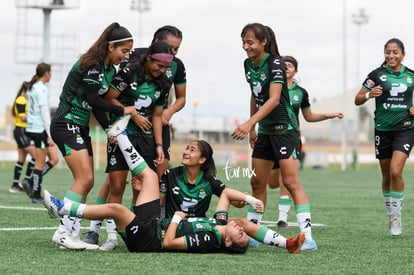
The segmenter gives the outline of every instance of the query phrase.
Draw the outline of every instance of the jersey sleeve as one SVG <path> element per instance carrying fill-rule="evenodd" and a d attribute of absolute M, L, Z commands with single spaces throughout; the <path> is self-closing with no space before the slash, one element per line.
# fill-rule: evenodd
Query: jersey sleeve
<path fill-rule="evenodd" d="M 376 70 L 372 71 L 367 77 L 364 81 L 362 85 L 362 87 L 368 91 L 371 91 L 372 88 L 378 85 L 376 82 L 377 78 L 378 70 L 377 68 Z"/>
<path fill-rule="evenodd" d="M 214 232 L 208 231 L 201 231 L 199 232 L 191 233 L 184 236 L 186 245 L 186 250 L 189 252 L 207 253 L 212 252 L 217 252 L 220 244 L 218 239 Z"/>
<path fill-rule="evenodd" d="M 132 79 L 134 72 L 131 68 L 129 63 L 125 68 L 124 68 L 112 79 L 111 83 L 111 87 L 115 89 L 117 92 L 121 93 L 127 89 L 130 84 L 131 86 Z"/>
<path fill-rule="evenodd" d="M 174 58 L 177 64 L 177 70 L 176 75 L 173 80 L 175 86 L 185 85 L 186 83 L 186 72 L 184 64 L 180 59 L 176 58 Z"/>
<path fill-rule="evenodd" d="M 310 107 L 309 95 L 305 88 L 300 87 L 302 91 L 303 95 L 303 98 L 301 104 L 301 109 L 305 109 Z"/>
<path fill-rule="evenodd" d="M 285 81 L 285 71 L 283 66 L 282 65 L 282 61 L 278 58 L 275 57 L 271 59 L 273 60 L 269 60 L 269 69 L 270 79 L 270 83 L 284 83 Z"/>
<path fill-rule="evenodd" d="M 215 178 L 212 180 L 211 181 L 211 185 L 213 192 L 216 196 L 220 197 L 223 191 L 226 187 L 224 183 L 221 181 Z"/>

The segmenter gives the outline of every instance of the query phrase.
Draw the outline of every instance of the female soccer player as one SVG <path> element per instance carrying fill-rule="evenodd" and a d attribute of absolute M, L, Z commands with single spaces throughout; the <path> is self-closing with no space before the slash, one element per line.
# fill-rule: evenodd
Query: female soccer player
<path fill-rule="evenodd" d="M 287 239 L 266 227 L 251 223 L 244 219 L 230 219 L 227 223 L 227 210 L 230 203 L 229 198 L 224 195 L 218 201 L 216 219 L 198 218 L 191 218 L 185 221 L 186 215 L 183 211 L 177 211 L 172 218 L 159 220 L 159 214 L 160 195 L 158 185 L 158 176 L 148 167 L 146 167 L 137 175 L 142 183 L 142 188 L 132 212 L 121 204 L 114 204 L 88 205 L 75 202 L 61 201 L 50 195 L 45 189 L 44 196 L 44 203 L 51 217 L 67 215 L 82 217 L 89 219 L 102 219 L 106 217 L 113 217 L 117 225 L 118 231 L 130 252 L 150 252 L 173 251 L 182 251 L 204 253 L 218 252 L 237 253 L 244 253 L 247 249 L 249 241 L 248 235 L 266 244 L 286 249 L 291 253 L 299 253 L 304 240 L 304 234 L 300 233 L 296 238 Z M 251 196 L 238 191 L 238 200 L 243 200 L 251 203 L 253 208 L 259 211 L 263 211 L 263 203 Z"/>
<path fill-rule="evenodd" d="M 232 134 L 233 139 L 243 139 L 249 134 L 249 141 L 253 149 L 252 158 L 252 166 L 255 172 L 251 179 L 251 184 L 254 196 L 266 203 L 267 191 L 267 182 L 273 166 L 275 162 L 279 164 L 284 184 L 292 194 L 296 207 L 297 218 L 301 232 L 305 232 L 306 240 L 301 250 L 315 250 L 317 246 L 311 235 L 311 223 L 310 204 L 307 196 L 299 181 L 298 170 L 298 154 L 300 154 L 300 141 L 298 123 L 289 99 L 285 67 L 279 53 L 274 33 L 272 29 L 259 23 L 253 23 L 245 26 L 241 33 L 243 48 L 246 52 L 248 58 L 244 61 L 245 75 L 251 89 L 250 112 L 250 118 L 235 128 Z M 260 223 L 263 214 L 249 208 L 247 216 L 248 220 Z M 258 135 L 255 127 L 258 122 Z"/>
<path fill-rule="evenodd" d="M 329 119 L 337 118 L 342 119 L 343 117 L 343 112 L 325 113 L 312 113 L 311 106 L 309 100 L 309 94 L 305 89 L 298 85 L 297 81 L 294 78 L 298 71 L 298 61 L 292 56 L 284 56 L 283 61 L 285 65 L 287 80 L 287 84 L 289 91 L 289 97 L 299 125 L 299 113 L 300 111 L 307 122 L 317 122 Z M 278 163 L 275 164 L 269 178 L 268 183 L 269 187 L 273 189 L 280 186 L 280 194 L 278 206 L 279 212 L 279 216 L 277 225 L 279 230 L 288 228 L 287 220 L 292 202 L 292 196 L 283 183 Z M 301 150 L 301 158 L 303 158 L 303 150 Z"/>
<path fill-rule="evenodd" d="M 53 167 L 57 163 L 58 159 L 57 153 L 54 147 L 54 141 L 50 137 L 50 118 L 49 95 L 48 90 L 45 83 L 48 83 L 51 77 L 51 65 L 44 63 L 39 63 L 36 68 L 36 73 L 32 78 L 28 85 L 29 90 L 27 123 L 26 130 L 27 135 L 34 141 L 35 149 L 35 155 L 34 153 L 35 162 L 32 181 L 33 185 L 33 194 L 31 199 L 33 203 L 42 203 L 41 191 L 43 175 Z M 49 160 L 46 164 L 46 157 L 49 156 Z"/>
<path fill-rule="evenodd" d="M 162 212 L 165 211 L 165 217 L 170 218 L 174 215 L 175 211 L 183 211 L 190 217 L 205 217 L 210 205 L 213 194 L 220 198 L 223 193 L 228 197 L 234 206 L 239 207 L 245 206 L 245 204 L 237 200 L 239 191 L 226 187 L 223 182 L 216 178 L 216 168 L 213 156 L 213 150 L 210 144 L 203 140 L 194 140 L 188 144 L 182 155 L 181 166 L 170 169 L 166 171 L 160 180 L 160 185 Z"/>
<path fill-rule="evenodd" d="M 89 122 L 91 110 L 104 129 L 108 129 L 108 123 L 105 112 L 120 114 L 137 114 L 133 106 L 125 107 L 108 104 L 100 97 L 107 92 L 116 70 L 115 65 L 119 64 L 123 59 L 128 58 L 133 42 L 130 32 L 124 27 L 112 22 L 103 32 L 96 42 L 80 58 L 73 66 L 64 84 L 57 110 L 51 125 L 51 133 L 73 175 L 74 180 L 65 195 L 65 201 L 84 202 L 94 183 L 92 148 L 89 133 Z M 66 216 L 61 219 L 59 227 L 53 236 L 52 240 L 59 245 L 70 249 L 89 248 L 97 250 L 98 246 L 91 246 L 79 240 L 80 219 L 71 220 Z"/>
<path fill-rule="evenodd" d="M 132 116 L 126 130 L 126 134 L 135 148 L 145 160 L 149 166 L 155 171 L 155 165 L 164 162 L 164 155 L 162 147 L 162 127 L 161 116 L 166 100 L 166 94 L 171 84 L 171 82 L 165 74 L 166 70 L 170 65 L 173 59 L 172 50 L 168 44 L 164 42 L 155 42 L 150 46 L 146 52 L 141 55 L 131 58 L 129 64 L 121 71 L 117 75 L 112 82 L 111 87 L 105 98 L 113 104 L 123 106 L 134 105 L 139 114 Z M 109 182 L 110 186 L 109 191 L 108 202 L 115 203 L 121 203 L 126 184 L 129 168 L 117 144 L 112 143 L 108 144 L 107 169 L 109 176 Z M 108 240 L 101 247 L 102 250 L 112 250 L 117 246 L 115 225 L 111 220 L 107 221 Z M 101 221 L 93 221 L 91 227 L 92 227 L 87 237 L 84 241 L 95 243 L 98 241 L 98 231 L 96 226 Z M 113 120 L 118 119 L 116 115 L 113 115 Z M 108 224 L 112 225 L 112 229 L 108 228 Z"/>
<path fill-rule="evenodd" d="M 403 177 L 403 172 L 406 161 L 411 151 L 414 141 L 414 109 L 413 105 L 414 71 L 406 67 L 402 64 L 405 54 L 405 48 L 403 42 L 395 37 L 386 42 L 384 49 L 384 56 L 385 60 L 382 65 L 371 72 L 364 81 L 360 90 L 355 97 L 355 105 L 361 105 L 375 97 L 375 147 L 376 157 L 379 161 L 382 177 L 382 189 L 386 211 L 389 219 L 389 231 L 392 236 L 398 236 L 402 234 L 401 214 L 402 210 L 405 191 L 405 185 Z"/>
<path fill-rule="evenodd" d="M 14 138 L 17 144 L 18 159 L 15 164 L 14 171 L 14 175 L 12 184 L 9 190 L 10 193 L 17 193 L 24 192 L 23 188 L 20 184 L 19 180 L 21 175 L 26 158 L 27 154 L 30 154 L 31 158 L 27 166 L 25 176 L 23 182 L 28 182 L 31 178 L 34 167 L 35 160 L 34 157 L 34 147 L 31 143 L 31 139 L 27 135 L 25 132 L 27 121 L 28 104 L 27 102 L 28 82 L 24 81 L 20 87 L 15 98 L 11 111 L 12 115 L 14 118 L 15 127 L 13 132 Z"/>

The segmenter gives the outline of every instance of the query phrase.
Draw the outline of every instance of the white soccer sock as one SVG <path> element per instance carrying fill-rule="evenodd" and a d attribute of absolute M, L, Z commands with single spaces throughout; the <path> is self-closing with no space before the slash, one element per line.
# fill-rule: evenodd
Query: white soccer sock
<path fill-rule="evenodd" d="M 78 236 L 79 238 L 80 232 L 82 219 L 77 217 L 73 219 L 75 220 L 74 221 L 72 227 L 72 233 L 73 237 L 77 238 Z"/>
<path fill-rule="evenodd" d="M 305 236 L 306 240 L 310 240 L 312 239 L 311 226 L 311 217 L 310 212 L 302 212 L 296 214 L 297 220 L 299 225 L 300 231 L 301 232 L 305 233 Z"/>
<path fill-rule="evenodd" d="M 278 221 L 283 221 L 287 222 L 288 216 L 288 214 L 290 211 L 292 203 L 292 199 L 289 198 L 289 196 L 285 195 L 279 198 L 278 208 L 279 212 L 279 216 Z"/>
<path fill-rule="evenodd" d="M 121 133 L 121 134 L 117 136 L 118 145 L 121 150 L 122 153 L 126 162 L 127 162 L 129 169 L 134 172 L 135 175 L 140 173 L 142 170 L 141 166 L 145 163 L 145 167 L 146 165 L 144 158 L 139 154 L 131 143 L 128 137 L 123 133 Z"/>
<path fill-rule="evenodd" d="M 247 215 L 247 220 L 248 220 L 254 223 L 259 224 L 260 224 L 261 220 L 263 216 L 263 214 L 256 212 L 248 212 Z"/>
<path fill-rule="evenodd" d="M 274 231 L 270 229 L 269 228 L 265 235 L 263 242 L 265 244 L 267 244 L 280 247 L 282 248 L 286 248 L 286 238 Z"/>
<path fill-rule="evenodd" d="M 95 232 L 95 233 L 99 234 L 100 232 L 100 231 L 102 224 L 102 220 L 91 220 L 90 223 L 89 231 Z"/>
<path fill-rule="evenodd" d="M 111 218 L 107 218 L 106 223 L 106 230 L 108 235 L 107 238 L 110 239 L 117 239 L 117 232 L 116 225 L 115 221 Z"/>

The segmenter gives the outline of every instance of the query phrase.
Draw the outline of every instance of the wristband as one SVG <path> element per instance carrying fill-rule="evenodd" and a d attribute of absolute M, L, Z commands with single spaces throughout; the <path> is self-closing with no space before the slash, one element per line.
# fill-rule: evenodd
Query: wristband
<path fill-rule="evenodd" d="M 181 222 L 182 218 L 178 215 L 174 215 L 172 219 L 171 218 L 171 223 L 174 223 L 179 224 Z"/>
<path fill-rule="evenodd" d="M 155 147 L 163 147 L 163 144 L 161 143 L 157 143 L 156 142 Z"/>
<path fill-rule="evenodd" d="M 254 197 L 250 195 L 247 195 L 245 198 L 245 202 L 246 202 L 251 205 L 254 206 L 255 206 L 261 201 L 259 200 Z"/>
<path fill-rule="evenodd" d="M 370 99 L 370 95 L 369 97 L 370 92 L 366 92 L 365 95 L 365 99 L 368 100 Z"/>

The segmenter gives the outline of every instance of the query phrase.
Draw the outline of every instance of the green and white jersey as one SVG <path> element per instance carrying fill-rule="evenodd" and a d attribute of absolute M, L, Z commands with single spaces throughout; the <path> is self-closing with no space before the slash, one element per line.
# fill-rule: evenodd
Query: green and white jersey
<path fill-rule="evenodd" d="M 194 184 L 189 184 L 185 172 L 185 166 L 181 166 L 167 170 L 161 178 L 160 181 L 160 193 L 166 195 L 165 202 L 165 217 L 172 217 L 175 211 L 182 211 L 186 213 L 191 217 L 206 217 L 206 212 L 208 211 L 211 199 L 213 194 L 219 197 L 225 188 L 224 183 L 217 179 L 206 179 L 202 171 Z"/>
<path fill-rule="evenodd" d="M 72 67 L 65 81 L 60 98 L 59 104 L 55 114 L 55 119 L 68 119 L 81 126 L 88 126 L 90 115 L 92 109 L 89 105 L 86 99 L 86 93 L 91 92 L 98 92 L 99 95 L 103 95 L 107 92 L 112 79 L 116 72 L 114 65 L 107 65 L 103 62 L 101 63 L 97 63 L 86 70 L 82 73 L 80 69 L 80 61 L 78 60 Z M 86 85 L 94 84 L 99 89 L 96 91 L 90 91 Z"/>
<path fill-rule="evenodd" d="M 172 82 L 171 85 L 177 86 L 186 85 L 186 72 L 184 64 L 180 59 L 174 56 L 173 60 L 168 68 L 166 69 L 165 74 Z M 130 60 L 134 59 L 138 59 L 141 56 L 146 54 L 148 50 L 148 48 L 136 48 L 131 51 L 130 56 Z M 167 88 L 166 89 L 166 103 L 164 107 L 165 108 L 169 107 L 168 106 L 168 99 L 171 86 Z M 121 64 L 121 67 L 124 67 L 126 65 L 126 61 Z"/>
<path fill-rule="evenodd" d="M 139 85 L 137 74 L 131 67 L 129 63 L 115 76 L 110 86 L 120 93 L 118 100 L 125 106 L 135 106 L 137 112 L 151 121 L 155 107 L 159 106 L 163 107 L 166 103 L 166 93 L 169 92 L 165 89 L 157 89 L 156 84 L 152 81 L 148 79 L 143 83 Z M 130 120 L 127 127 L 127 135 L 153 135 L 153 131 L 145 133 L 131 120 Z M 114 120 L 119 117 L 113 114 L 110 119 Z"/>
<path fill-rule="evenodd" d="M 270 84 L 275 83 L 282 83 L 282 91 L 280 97 L 280 104 L 274 109 L 264 118 L 259 123 L 258 134 L 275 135 L 282 134 L 291 129 L 295 129 L 298 130 L 298 124 L 290 102 L 284 63 L 278 58 L 266 53 L 260 64 L 256 67 L 253 59 L 246 59 L 244 63 L 245 75 L 247 82 L 249 83 L 252 94 L 254 96 L 257 108 L 260 109 L 269 98 L 269 94 Z"/>
<path fill-rule="evenodd" d="M 375 121 L 375 129 L 382 131 L 399 131 L 408 129 L 414 127 L 414 118 L 409 113 L 409 109 L 413 104 L 414 75 L 414 71 L 402 65 L 400 71 L 396 72 L 384 65 L 371 72 L 365 80 L 362 87 L 369 92 L 374 87 L 378 85 L 382 86 L 382 95 L 378 97 L 375 97 L 375 106 L 376 104 L 374 123 Z"/>
<path fill-rule="evenodd" d="M 216 252 L 221 250 L 222 239 L 220 234 L 216 227 L 218 225 L 219 225 L 215 219 L 201 218 L 189 218 L 189 219 L 181 221 L 177 228 L 176 237 L 185 237 L 186 249 L 189 252 L 197 252 L 201 253 Z M 157 231 L 159 240 L 163 240 L 166 231 L 169 225 L 171 220 L 170 218 L 166 218 L 158 221 Z"/>
<path fill-rule="evenodd" d="M 294 111 L 298 124 L 299 126 L 299 111 L 310 107 L 309 96 L 308 92 L 303 88 L 300 86 L 295 82 L 294 81 L 292 85 L 289 89 L 289 93 L 290 101 Z"/>

